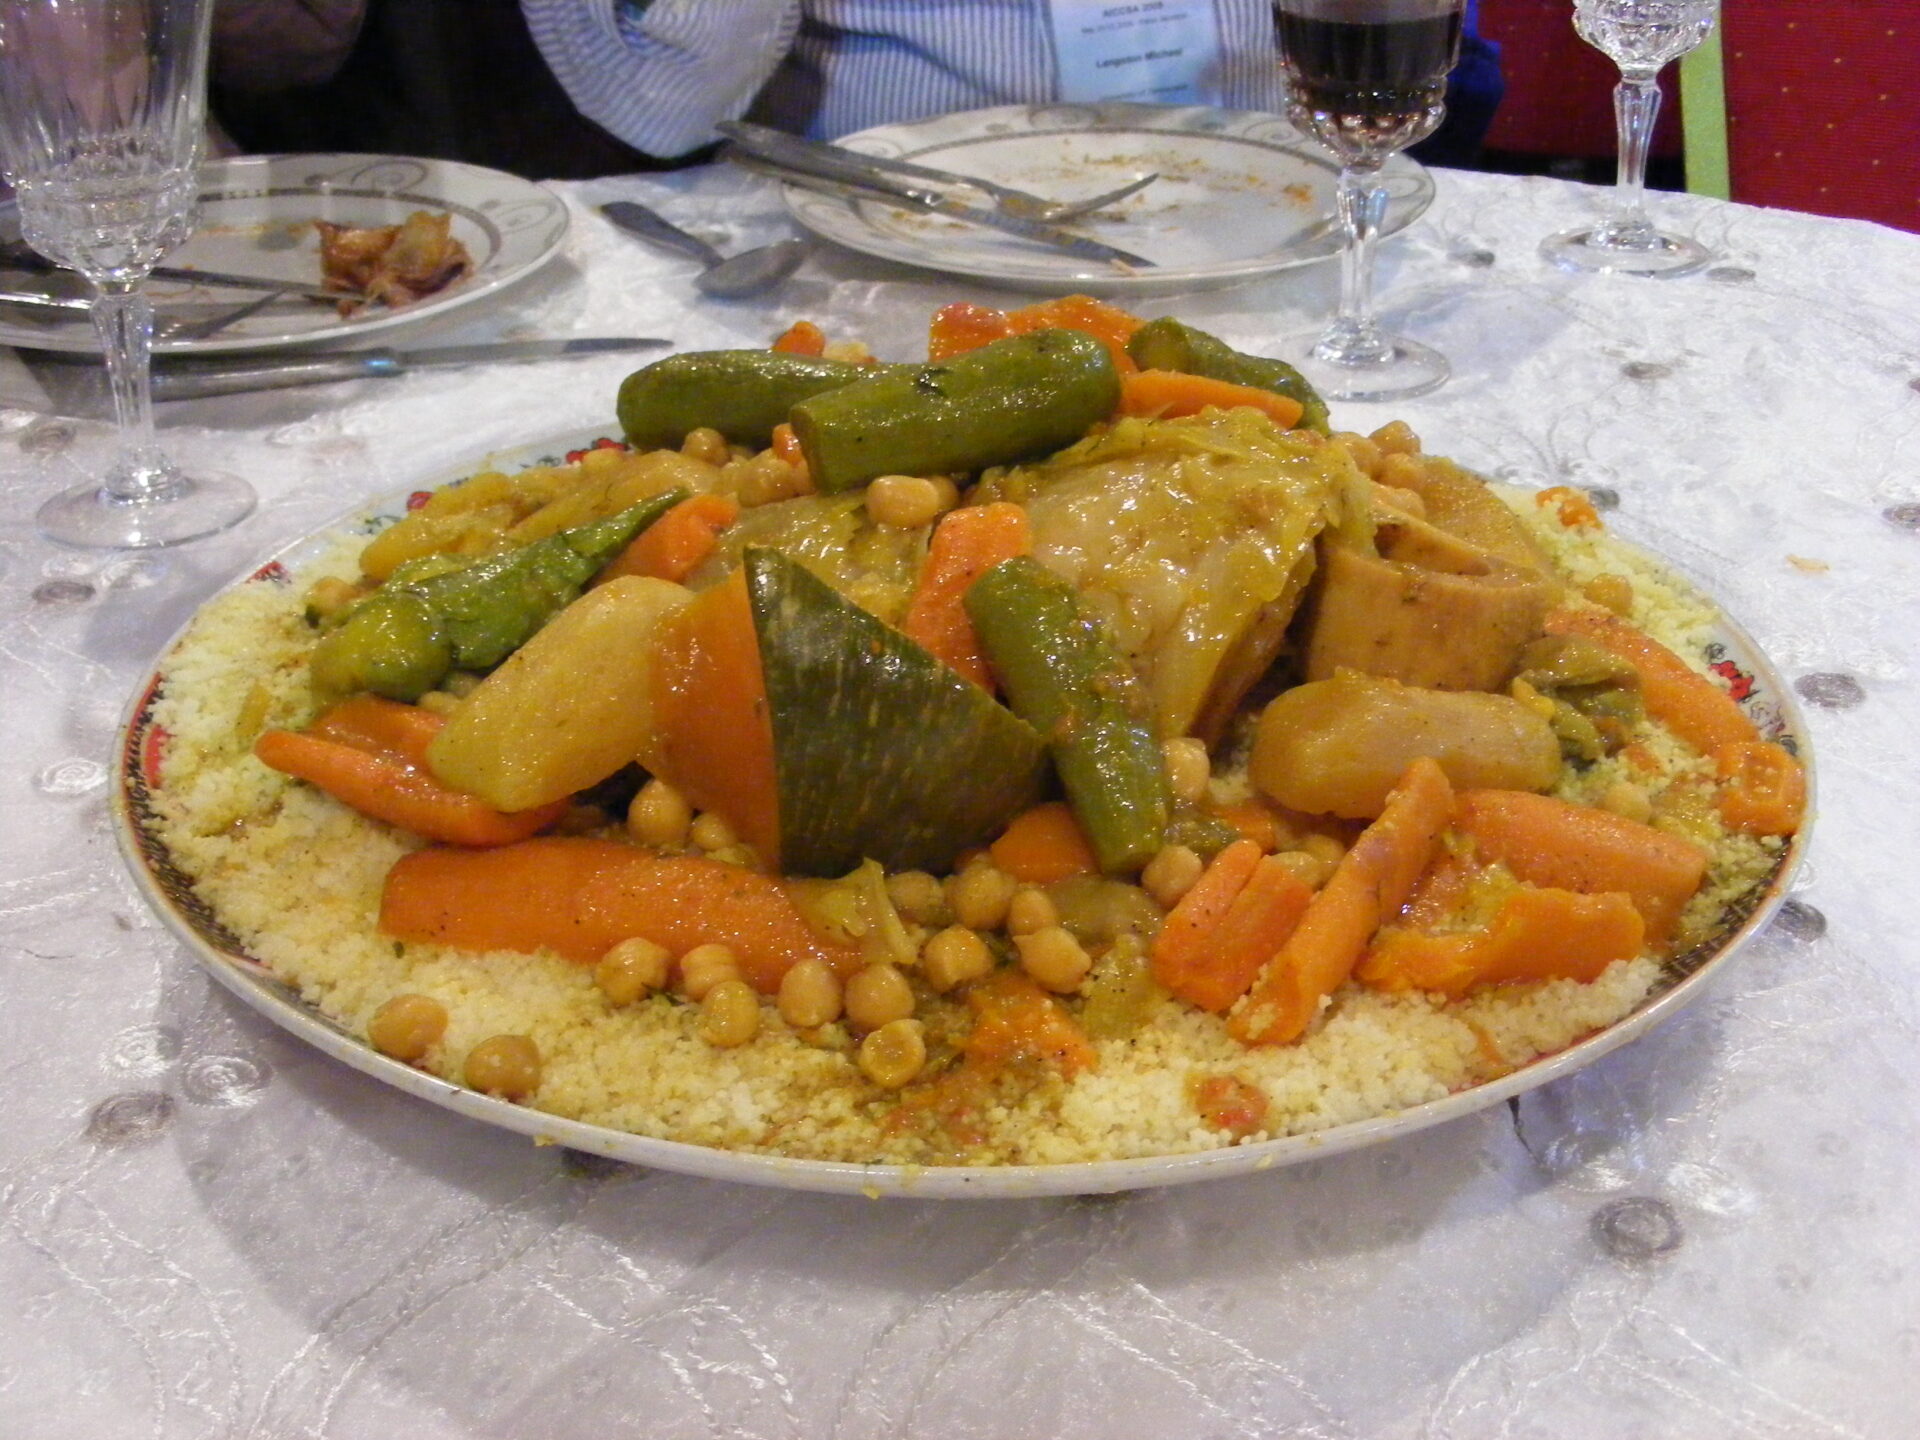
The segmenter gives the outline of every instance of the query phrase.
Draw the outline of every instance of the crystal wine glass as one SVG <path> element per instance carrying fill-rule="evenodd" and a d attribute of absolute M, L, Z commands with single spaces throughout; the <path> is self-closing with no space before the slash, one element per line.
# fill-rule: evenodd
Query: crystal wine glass
<path fill-rule="evenodd" d="M 1694 240 L 1657 230 L 1645 208 L 1645 174 L 1654 127 L 1662 97 L 1656 81 L 1660 69 L 1700 45 L 1718 19 L 1719 0 L 1575 0 L 1574 24 L 1580 36 L 1618 63 L 1622 77 L 1614 92 L 1620 151 L 1612 215 L 1600 224 L 1557 233 L 1541 243 L 1542 255 L 1565 269 L 1645 275 L 1675 275 L 1696 269 L 1710 258 L 1706 248 Z"/>
<path fill-rule="evenodd" d="M 55 495 L 38 512 L 41 532 L 54 540 L 82 546 L 147 547 L 178 543 L 226 529 L 252 511 L 255 495 L 244 482 L 227 476 L 187 476 L 168 459 L 154 440 L 149 368 L 154 315 L 142 287 L 151 267 L 186 238 L 192 226 L 205 122 L 206 71 L 213 0 L 0 0 L 0 165 L 15 189 L 23 239 L 44 257 L 84 275 L 94 289 L 92 308 L 119 427 L 119 454 L 102 479 Z"/>
<path fill-rule="evenodd" d="M 1382 331 L 1375 316 L 1372 294 L 1375 246 L 1388 199 L 1379 175 L 1387 158 L 1431 133 L 1441 121 L 1447 77 L 1457 60 L 1465 0 L 1274 0 L 1276 42 L 1290 85 L 1290 119 L 1332 149 L 1341 165 L 1335 202 L 1343 233 L 1341 296 L 1337 316 L 1325 330 L 1285 341 L 1287 352 L 1308 379 L 1326 398 L 1359 401 L 1400 398 L 1427 393 L 1442 384 L 1451 373 L 1447 359 L 1426 345 Z"/>

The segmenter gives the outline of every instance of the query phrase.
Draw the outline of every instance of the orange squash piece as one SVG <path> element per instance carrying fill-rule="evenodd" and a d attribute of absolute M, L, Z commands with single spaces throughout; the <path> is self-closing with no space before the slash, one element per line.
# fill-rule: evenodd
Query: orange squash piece
<path fill-rule="evenodd" d="M 1047 886 L 1072 876 L 1100 874 L 1100 868 L 1092 846 L 1070 806 L 1060 801 L 1046 802 L 1020 813 L 988 848 L 994 865 L 1023 884 Z"/>
<path fill-rule="evenodd" d="M 1784 836 L 1796 833 L 1802 821 L 1806 802 L 1806 774 L 1797 759 L 1778 743 L 1757 740 L 1728 742 L 1715 749 L 1714 757 L 1721 786 L 1717 805 L 1727 827 L 1752 834 Z"/>
<path fill-rule="evenodd" d="M 1548 634 L 1584 636 L 1631 665 L 1639 679 L 1642 697 L 1648 711 L 1701 754 L 1710 754 L 1725 743 L 1759 740 L 1758 731 L 1730 695 L 1667 648 L 1621 618 L 1605 611 L 1567 608 L 1548 613 L 1542 625 Z"/>
<path fill-rule="evenodd" d="M 1458 997 L 1478 985 L 1566 978 L 1586 983 L 1595 980 L 1610 964 L 1639 955 L 1645 942 L 1645 922 L 1629 896 L 1615 891 L 1591 896 L 1561 889 L 1524 886 L 1507 895 L 1488 928 L 1445 935 L 1392 926 L 1381 929 L 1354 974 L 1361 983 L 1390 992 L 1422 990 Z"/>

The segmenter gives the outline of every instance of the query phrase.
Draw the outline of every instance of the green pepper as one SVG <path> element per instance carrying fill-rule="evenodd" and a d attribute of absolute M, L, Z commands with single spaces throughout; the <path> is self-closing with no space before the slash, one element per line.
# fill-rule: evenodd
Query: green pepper
<path fill-rule="evenodd" d="M 852 383 L 874 373 L 869 366 L 763 350 L 699 351 L 666 357 L 629 375 L 620 387 L 616 409 L 626 440 L 640 450 L 679 446 L 690 431 L 703 426 L 717 430 L 730 442 L 764 449 L 775 426 L 786 421 L 792 406 L 815 394 Z"/>
<path fill-rule="evenodd" d="M 816 484 L 826 494 L 852 489 L 882 475 L 959 475 L 1052 453 L 1081 438 L 1093 424 L 1109 417 L 1119 403 L 1119 374 L 1104 343 L 1078 331 L 1052 329 L 998 341 L 937 364 L 892 367 L 795 404 L 789 417 Z"/>
<path fill-rule="evenodd" d="M 354 604 L 316 646 L 309 668 L 315 690 L 330 695 L 366 691 L 411 703 L 436 686 L 451 669 L 485 671 L 501 662 L 578 595 L 587 582 L 639 533 L 687 495 L 676 488 L 611 516 L 565 530 L 520 548 L 448 569 L 444 557 L 429 557 L 397 571 L 377 592 Z"/>
<path fill-rule="evenodd" d="M 1281 361 L 1248 355 L 1235 350 L 1217 338 L 1168 316 L 1148 322 L 1133 334 L 1127 345 L 1128 354 L 1143 368 L 1171 370 L 1271 391 L 1295 399 L 1304 407 L 1299 427 L 1329 433 L 1328 410 L 1324 401 L 1297 369 Z"/>
<path fill-rule="evenodd" d="M 1044 735 L 1067 797 L 1105 872 L 1138 871 L 1163 845 L 1170 813 L 1170 791 L 1147 697 L 1120 653 L 1096 621 L 1081 612 L 1074 589 L 1033 560 L 1023 557 L 1003 562 L 982 574 L 966 593 L 965 606 L 1013 711 Z"/>

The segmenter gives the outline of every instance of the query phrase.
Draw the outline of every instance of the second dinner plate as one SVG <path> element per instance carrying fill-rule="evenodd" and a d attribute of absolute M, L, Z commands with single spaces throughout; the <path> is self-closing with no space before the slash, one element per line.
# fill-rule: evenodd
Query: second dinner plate
<path fill-rule="evenodd" d="M 1110 103 L 1096 105 L 1005 106 L 864 130 L 837 142 L 858 152 L 901 158 L 1066 200 L 1102 193 L 1150 172 L 1160 179 L 1107 212 L 1072 222 L 1074 230 L 1154 261 L 1152 269 L 1122 270 L 936 214 L 894 208 L 883 202 L 842 200 L 788 186 L 787 205 L 797 221 L 824 238 L 875 257 L 1032 291 L 1076 290 L 1113 296 L 1222 286 L 1335 257 L 1340 249 L 1333 202 L 1338 168 L 1328 153 L 1274 113 Z M 1433 198 L 1433 179 L 1417 162 L 1395 156 L 1382 173 L 1390 195 L 1383 235 L 1403 230 L 1425 210 Z"/>
<path fill-rule="evenodd" d="M 217 354 L 327 343 L 394 329 L 477 301 L 524 277 L 557 254 L 568 228 L 568 212 L 557 196 L 538 184 L 494 170 L 453 161 L 372 155 L 310 154 L 225 159 L 204 165 L 195 233 L 164 265 L 229 272 L 314 285 L 322 279 L 316 219 L 359 227 L 395 225 L 420 210 L 450 215 L 452 233 L 473 258 L 473 272 L 442 290 L 400 309 L 372 306 L 345 317 L 330 303 L 289 296 L 201 341 L 155 339 L 158 354 Z M 69 352 L 98 351 L 88 313 L 0 304 L 0 344 Z M 158 322 L 207 318 L 243 304 L 259 292 L 155 279 L 147 285 Z M 63 293 L 73 277 L 7 275 L 8 288 L 33 286 Z M 19 239 L 19 213 L 12 203 L 0 206 L 0 241 Z"/>

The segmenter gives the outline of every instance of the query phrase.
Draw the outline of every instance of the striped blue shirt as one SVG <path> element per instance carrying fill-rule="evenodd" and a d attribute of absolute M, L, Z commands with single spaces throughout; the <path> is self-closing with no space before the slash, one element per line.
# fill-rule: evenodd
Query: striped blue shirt
<path fill-rule="evenodd" d="M 819 138 L 832 138 L 875 125 L 1006 103 L 1045 103 L 1059 99 L 1054 32 L 1045 0 L 520 0 L 531 32 L 553 72 L 583 114 L 628 144 L 653 155 L 675 156 L 715 140 L 714 122 L 743 115 Z M 1282 103 L 1269 0 L 1213 0 L 1222 59 L 1207 85 L 1209 101 L 1236 108 L 1275 109 Z"/>

